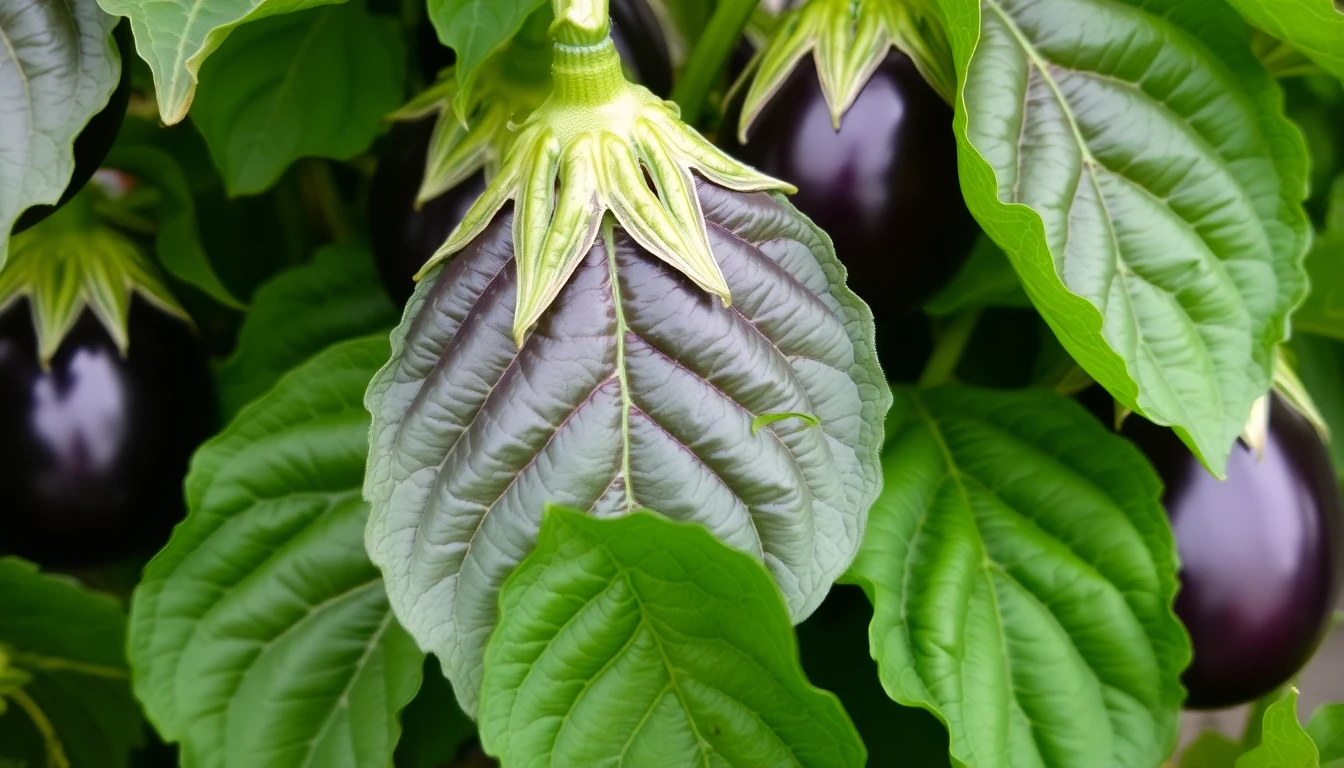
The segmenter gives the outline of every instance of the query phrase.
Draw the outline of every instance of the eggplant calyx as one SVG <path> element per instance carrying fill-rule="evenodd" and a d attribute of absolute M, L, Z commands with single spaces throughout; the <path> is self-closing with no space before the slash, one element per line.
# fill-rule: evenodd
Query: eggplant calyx
<path fill-rule="evenodd" d="M 1326 419 L 1319 410 L 1307 389 L 1300 379 L 1281 345 L 1277 351 L 1273 373 L 1271 391 L 1278 394 L 1282 402 L 1305 419 L 1318 433 L 1323 443 L 1329 443 L 1331 435 Z"/>
<path fill-rule="evenodd" d="M 37 342 L 39 361 L 45 369 L 86 307 L 91 311 L 107 332 L 124 358 L 130 346 L 128 323 L 132 296 L 138 294 L 161 311 L 192 325 L 191 318 L 174 297 L 152 263 L 135 242 L 122 233 L 97 221 L 90 191 L 81 192 L 48 219 L 11 239 L 9 261 L 0 272 L 0 313 L 23 297 L 27 297 Z"/>
<path fill-rule="evenodd" d="M 747 144 L 749 129 L 771 98 L 781 90 L 788 77 L 809 52 L 813 54 L 820 83 L 835 129 L 893 46 L 910 57 L 923 78 L 950 104 L 957 84 L 949 44 L 939 18 L 936 0 L 809 0 L 804 4 L 781 15 L 767 40 L 733 87 L 734 92 L 746 87 L 738 129 L 739 143 Z"/>
<path fill-rule="evenodd" d="M 415 202 L 416 208 L 438 197 L 479 171 L 483 171 L 488 179 L 495 175 L 515 136 L 511 121 L 522 121 L 543 102 L 550 88 L 550 44 L 540 44 L 526 30 L 488 60 L 467 92 L 461 89 L 454 66 L 440 72 L 437 81 L 386 118 L 392 121 L 415 121 L 437 115 L 427 153 L 423 177 Z"/>
<path fill-rule="evenodd" d="M 418 278 L 474 240 L 508 201 L 516 203 L 513 233 L 518 275 L 518 291 L 513 328 L 514 342 L 521 346 L 528 331 L 549 307 L 595 241 L 608 211 L 636 242 L 727 304 L 731 301 L 729 289 L 711 249 L 692 171 L 722 187 L 741 192 L 776 190 L 794 192 L 789 184 L 759 173 L 733 159 L 680 120 L 677 106 L 626 80 L 618 54 L 610 38 L 605 0 L 555 0 L 557 22 L 550 28 L 556 40 L 552 69 L 553 92 L 523 123 L 496 176 L 453 233 L 419 273 Z M 601 33 L 601 41 L 587 43 Z"/>

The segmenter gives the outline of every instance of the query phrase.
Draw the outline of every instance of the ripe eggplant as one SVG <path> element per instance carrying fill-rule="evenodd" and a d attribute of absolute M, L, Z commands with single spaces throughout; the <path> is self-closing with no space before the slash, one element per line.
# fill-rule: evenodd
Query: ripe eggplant
<path fill-rule="evenodd" d="M 1183 676 L 1190 708 L 1221 708 L 1256 699 L 1289 681 L 1308 661 L 1329 626 L 1344 569 L 1344 510 L 1327 450 L 1313 426 L 1276 395 L 1271 396 L 1268 437 L 1262 458 L 1240 441 L 1228 461 L 1226 481 L 1214 479 L 1171 431 L 1134 416 L 1126 419 L 1123 430 L 1150 458 L 1166 485 L 1164 499 L 1182 562 L 1176 612 L 1191 634 L 1194 660 Z"/>
<path fill-rule="evenodd" d="M 745 145 L 735 137 L 740 104 L 731 105 L 719 142 L 731 154 L 767 174 L 794 184 L 799 189 L 791 202 L 833 238 L 837 255 L 848 269 L 850 286 L 872 307 L 879 321 L 914 310 L 951 279 L 968 257 L 980 230 L 965 206 L 958 181 L 955 138 L 951 128 L 952 111 L 925 81 L 907 55 L 893 49 L 867 82 L 836 130 L 811 57 L 801 62 L 753 123 Z"/>

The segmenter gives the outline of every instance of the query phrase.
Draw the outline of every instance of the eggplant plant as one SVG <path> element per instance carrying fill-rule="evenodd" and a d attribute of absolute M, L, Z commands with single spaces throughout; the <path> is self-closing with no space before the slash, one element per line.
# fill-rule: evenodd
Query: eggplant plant
<path fill-rule="evenodd" d="M 0 0 L 0 429 L 0 768 L 435 768 L 616 767 L 1314 768 L 1344 764 L 1344 692 L 1326 651 L 1344 576 L 1344 123 L 1344 9 L 1327 0 Z M 1192 733 L 1181 711 L 1244 706 L 1244 729 Z"/>

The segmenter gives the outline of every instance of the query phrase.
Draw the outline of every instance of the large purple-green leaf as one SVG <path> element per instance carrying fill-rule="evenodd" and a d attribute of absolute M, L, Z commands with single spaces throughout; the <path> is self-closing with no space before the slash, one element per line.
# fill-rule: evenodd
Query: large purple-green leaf
<path fill-rule="evenodd" d="M 730 308 L 609 225 L 519 349 L 512 334 L 516 290 L 510 213 L 503 213 L 466 249 L 420 284 L 393 339 L 392 360 L 372 382 L 367 398 L 374 425 L 365 492 L 372 505 L 366 545 L 385 577 L 395 613 L 423 648 L 438 654 L 465 710 L 475 712 L 485 645 L 495 624 L 500 585 L 534 545 L 545 502 L 558 503 L 605 518 L 647 506 L 677 520 L 701 522 L 725 542 L 760 559 L 778 582 L 794 622 L 810 614 L 854 556 L 880 482 L 878 454 L 890 396 L 875 359 L 871 313 L 844 285 L 843 272 L 824 236 L 778 197 L 733 193 L 702 182 L 699 188 L 713 252 L 733 294 Z M 782 420 L 758 419 L 774 414 L 798 414 Z"/>

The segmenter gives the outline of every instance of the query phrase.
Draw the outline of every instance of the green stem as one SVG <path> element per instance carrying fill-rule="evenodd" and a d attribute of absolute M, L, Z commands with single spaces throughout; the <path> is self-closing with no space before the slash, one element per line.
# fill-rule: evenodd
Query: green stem
<path fill-rule="evenodd" d="M 755 9 L 759 0 L 721 0 L 702 35 L 693 50 L 672 94 L 672 100 L 680 106 L 682 120 L 694 126 L 700 116 L 709 93 L 719 78 Z"/>
<path fill-rule="evenodd" d="M 919 387 L 924 388 L 935 386 L 944 382 L 951 378 L 962 356 L 980 317 L 980 309 L 962 310 L 954 315 L 938 337 L 936 345 L 917 383 Z"/>
<path fill-rule="evenodd" d="M 23 690 L 10 692 L 7 696 L 19 706 L 27 715 L 43 738 L 47 754 L 47 763 L 50 768 L 70 768 L 70 763 L 66 755 L 62 744 L 50 720 L 33 699 Z"/>
<path fill-rule="evenodd" d="M 1254 702 L 1248 716 L 1241 740 L 1243 749 L 1249 750 L 1259 745 L 1262 738 L 1263 721 L 1264 715 L 1268 707 L 1280 699 L 1288 686 L 1284 685 L 1277 688 Z"/>
<path fill-rule="evenodd" d="M 313 158 L 306 161 L 302 168 L 302 185 L 315 203 L 322 220 L 332 239 L 339 242 L 348 239 L 351 234 L 351 229 L 344 210 L 329 167 L 324 160 Z"/>

